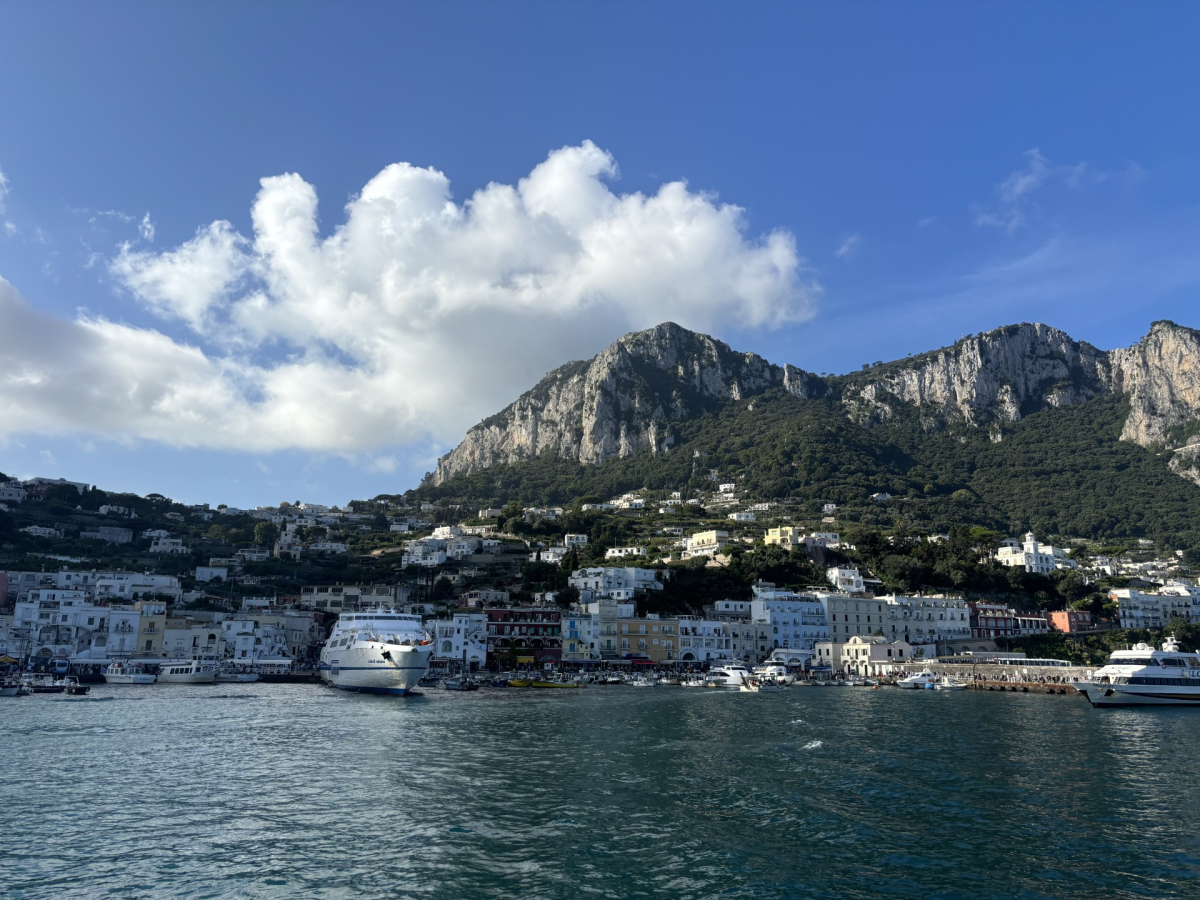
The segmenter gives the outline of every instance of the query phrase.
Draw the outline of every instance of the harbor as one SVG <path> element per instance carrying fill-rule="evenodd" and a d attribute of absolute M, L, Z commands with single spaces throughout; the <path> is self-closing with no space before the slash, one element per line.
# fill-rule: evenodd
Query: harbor
<path fill-rule="evenodd" d="M 566 691 L 484 687 L 470 694 L 431 688 L 405 699 L 351 694 L 317 686 L 261 683 L 236 685 L 95 686 L 86 698 L 40 695 L 6 703 L 0 749 L 13 776 L 0 783 L 0 800 L 10 820 L 23 823 L 6 837 L 3 895 L 14 900 L 55 897 L 322 897 L 331 900 L 411 894 L 442 900 L 467 896 L 571 898 L 586 893 L 699 898 L 761 896 L 768 872 L 772 896 L 854 896 L 863 883 L 887 883 L 890 897 L 954 896 L 1116 900 L 1132 896 L 1183 897 L 1196 877 L 1197 763 L 1190 749 L 1200 737 L 1200 718 L 1187 709 L 1094 711 L 1079 698 L 967 691 L 952 695 L 890 688 L 789 689 L 778 694 L 597 685 Z M 79 815 L 80 785 L 86 785 L 87 815 Z"/>

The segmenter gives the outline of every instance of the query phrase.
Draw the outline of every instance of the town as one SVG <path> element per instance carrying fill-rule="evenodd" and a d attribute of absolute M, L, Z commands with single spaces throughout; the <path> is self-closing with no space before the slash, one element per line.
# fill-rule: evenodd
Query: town
<path fill-rule="evenodd" d="M 1149 540 L 1110 554 L 1045 545 L 1031 532 L 1017 538 L 978 534 L 966 552 L 981 566 L 1046 583 L 1070 577 L 1090 599 L 1051 609 L 1042 590 L 1021 606 L 950 590 L 892 590 L 862 561 L 868 537 L 893 549 L 937 547 L 964 540 L 963 534 L 866 535 L 852 522 L 843 536 L 838 506 L 829 502 L 807 526 L 781 503 L 739 499 L 735 483 L 719 482 L 701 497 L 641 492 L 576 504 L 577 509 L 509 506 L 474 510 L 395 498 L 353 502 L 343 509 L 302 502 L 249 510 L 177 504 L 161 496 L 108 495 L 84 483 L 36 478 L 0 482 L 0 513 L 11 521 L 3 559 L 26 563 L 0 570 L 0 657 L 32 667 L 59 660 L 96 669 L 116 660 L 154 661 L 199 659 L 271 673 L 310 672 L 335 620 L 343 613 L 383 607 L 421 616 L 434 645 L 433 668 L 582 670 L 647 667 L 695 670 L 729 664 L 776 663 L 794 668 L 879 676 L 904 670 L 921 660 L 1012 655 L 1013 646 L 1049 635 L 1080 636 L 1116 629 L 1161 629 L 1173 623 L 1200 623 L 1200 594 L 1181 551 L 1159 556 Z M 875 494 L 864 501 L 874 505 L 892 498 Z"/>

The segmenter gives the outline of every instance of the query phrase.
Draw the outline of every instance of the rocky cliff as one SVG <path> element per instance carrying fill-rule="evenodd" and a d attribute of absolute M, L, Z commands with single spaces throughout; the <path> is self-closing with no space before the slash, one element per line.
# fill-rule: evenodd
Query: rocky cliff
<path fill-rule="evenodd" d="M 670 424 L 710 412 L 727 401 L 743 399 L 778 385 L 798 396 L 806 396 L 818 379 L 791 366 L 776 367 L 754 353 L 736 353 L 724 343 L 668 322 L 649 330 L 626 335 L 588 362 L 571 363 L 553 372 L 508 407 L 471 429 L 458 447 L 441 459 L 430 479 L 434 484 L 499 463 L 513 462 L 548 452 L 588 464 L 629 456 L 647 449 L 654 454 L 669 450 L 675 440 Z"/>
<path fill-rule="evenodd" d="M 955 345 L 847 378 L 842 394 L 849 416 L 867 426 L 886 420 L 892 414 L 888 396 L 920 408 L 929 427 L 936 428 L 957 421 L 980 427 L 1014 421 L 1039 410 L 1080 403 L 1099 396 L 1127 395 L 1131 409 L 1120 437 L 1146 447 L 1168 444 L 1171 430 L 1200 418 L 1200 332 L 1165 321 L 1155 322 L 1144 339 L 1129 347 L 1105 352 L 1042 324 L 1013 325 L 965 339 Z"/>
<path fill-rule="evenodd" d="M 429 479 L 435 485 L 455 476 L 548 453 L 590 464 L 647 451 L 667 452 L 676 440 L 672 425 L 779 386 L 798 397 L 826 396 L 856 422 L 868 428 L 888 421 L 898 403 L 917 408 L 927 430 L 937 430 L 957 424 L 987 428 L 998 441 L 1004 426 L 1036 411 L 1072 405 L 1115 394 L 1127 396 L 1131 407 L 1121 437 L 1145 447 L 1181 443 L 1196 430 L 1178 429 L 1200 419 L 1200 333 L 1168 322 L 1155 322 L 1147 336 L 1131 347 L 1105 352 L 1044 324 L 1016 324 L 964 339 L 949 347 L 826 381 L 792 366 L 777 366 L 752 353 L 737 353 L 721 342 L 670 323 L 620 338 L 591 361 L 571 363 L 551 373 L 506 409 L 471 429 L 458 447 L 441 459 Z M 1171 469 L 1200 483 L 1200 445 L 1180 446 L 1171 462 Z"/>

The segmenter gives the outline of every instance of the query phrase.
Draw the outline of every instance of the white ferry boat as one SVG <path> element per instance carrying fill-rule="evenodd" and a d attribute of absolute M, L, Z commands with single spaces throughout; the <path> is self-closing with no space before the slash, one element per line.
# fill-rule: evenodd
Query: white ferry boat
<path fill-rule="evenodd" d="M 897 681 L 897 686 L 901 688 L 920 689 L 933 689 L 933 686 L 939 681 L 939 677 L 927 669 L 919 673 L 902 678 Z"/>
<path fill-rule="evenodd" d="M 159 668 L 157 679 L 158 683 L 195 684 L 214 683 L 216 676 L 216 670 L 214 666 L 201 664 L 199 660 L 175 660 L 162 663 Z"/>
<path fill-rule="evenodd" d="M 146 671 L 143 666 L 134 664 L 127 664 L 121 660 L 110 664 L 103 673 L 106 684 L 135 685 L 153 684 L 157 680 L 154 674 Z"/>
<path fill-rule="evenodd" d="M 427 672 L 434 647 L 418 616 L 397 613 L 391 609 L 342 613 L 321 652 L 319 676 L 333 687 L 355 692 L 401 695 L 409 694 Z"/>
<path fill-rule="evenodd" d="M 792 685 L 795 681 L 795 676 L 782 664 L 774 663 L 769 659 L 761 665 L 755 667 L 752 671 L 753 676 L 760 679 L 769 680 L 785 685 Z"/>
<path fill-rule="evenodd" d="M 1073 682 L 1073 686 L 1095 707 L 1150 705 L 1200 705 L 1200 654 L 1180 651 L 1178 641 L 1169 637 L 1158 651 L 1146 643 L 1138 643 L 1132 649 L 1114 651 L 1106 664 L 1095 672 L 1090 681 Z"/>

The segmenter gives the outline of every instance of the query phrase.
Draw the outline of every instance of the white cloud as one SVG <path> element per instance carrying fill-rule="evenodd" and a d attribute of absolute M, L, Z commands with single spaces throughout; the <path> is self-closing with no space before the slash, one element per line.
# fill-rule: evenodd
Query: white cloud
<path fill-rule="evenodd" d="M 855 253 L 862 243 L 861 235 L 857 233 L 853 233 L 846 237 L 835 251 L 835 256 L 840 259 L 844 259 L 849 257 Z"/>
<path fill-rule="evenodd" d="M 155 224 L 150 219 L 149 212 L 146 212 L 138 226 L 139 233 L 142 238 L 148 242 L 153 242 L 155 236 L 156 230 Z"/>
<path fill-rule="evenodd" d="M 5 202 L 9 191 L 8 180 L 1 169 L 0 171 L 0 213 L 4 213 L 6 210 Z"/>
<path fill-rule="evenodd" d="M 395 468 L 394 458 L 370 451 L 422 441 L 456 442 L 465 428 L 504 405 L 555 365 L 593 354 L 621 334 L 669 320 L 706 331 L 733 321 L 740 327 L 772 328 L 812 317 L 819 291 L 787 231 L 747 238 L 742 211 L 675 181 L 651 195 L 614 193 L 608 183 L 618 175 L 613 157 L 588 142 L 556 151 L 516 185 L 491 184 L 455 203 L 445 174 L 399 162 L 382 170 L 345 206 L 345 220 L 325 237 L 318 230 L 316 190 L 295 173 L 265 178 L 252 208 L 253 235 L 243 237 L 226 220 L 204 225 L 185 244 L 156 254 L 124 244 L 110 266 L 111 274 L 155 315 L 191 331 L 188 344 L 155 330 L 84 316 L 69 322 L 37 313 L 0 281 L 0 330 L 18 350 L 0 375 L 0 432 L 79 432 L 189 446 L 261 451 L 296 448 L 355 456 L 380 472 Z"/>
<path fill-rule="evenodd" d="M 974 208 L 975 223 L 979 226 L 994 226 L 1011 233 L 1028 224 L 1030 214 L 1035 208 L 1032 197 L 1035 191 L 1051 183 L 1059 184 L 1069 189 L 1077 189 L 1088 183 L 1099 183 L 1114 177 L 1113 173 L 1103 172 L 1083 162 L 1073 165 L 1053 165 L 1036 147 L 1025 152 L 1026 167 L 1014 171 L 1003 181 L 996 186 L 997 202 L 992 208 Z M 1121 175 L 1122 179 L 1133 184 L 1140 179 L 1141 167 L 1132 162 Z"/>

